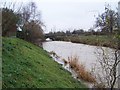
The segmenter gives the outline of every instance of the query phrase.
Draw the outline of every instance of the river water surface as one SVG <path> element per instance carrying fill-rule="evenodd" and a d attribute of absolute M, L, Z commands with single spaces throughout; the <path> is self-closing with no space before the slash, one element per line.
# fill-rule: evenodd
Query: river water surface
<path fill-rule="evenodd" d="M 100 58 L 100 54 L 98 57 L 98 53 L 101 53 L 100 48 L 96 46 L 87 45 L 83 44 L 71 43 L 72 42 L 57 41 L 53 41 L 49 42 L 45 42 L 43 43 L 43 47 L 46 51 L 51 52 L 49 51 L 54 51 L 56 54 L 62 58 L 66 59 L 67 61 L 68 57 L 73 56 L 77 56 L 79 57 L 79 61 L 83 63 L 86 67 L 86 68 L 90 70 L 92 67 L 93 69 L 93 66 L 97 65 L 98 62 L 96 62 L 98 58 L 99 56 Z M 106 50 L 109 54 L 112 53 L 112 49 L 108 48 L 105 48 Z"/>
<path fill-rule="evenodd" d="M 99 62 L 97 61 L 103 60 L 103 53 L 105 56 L 105 60 L 111 61 L 111 64 L 114 59 L 115 61 L 114 57 L 115 59 L 114 54 L 114 49 L 103 47 L 94 46 L 90 45 L 80 44 L 68 42 L 62 41 L 52 41 L 48 42 L 45 42 L 43 43 L 43 47 L 46 51 L 50 52 L 52 51 L 56 53 L 56 54 L 62 58 L 66 59 L 67 61 L 68 59 L 68 57 L 75 56 L 79 57 L 79 62 L 85 65 L 86 69 L 98 76 L 98 75 L 98 73 L 102 80 L 103 79 L 104 81 L 104 77 L 108 75 L 109 74 L 105 74 L 102 70 Z M 103 52 L 104 49 L 104 54 Z M 100 77 L 96 77 L 98 78 Z"/>

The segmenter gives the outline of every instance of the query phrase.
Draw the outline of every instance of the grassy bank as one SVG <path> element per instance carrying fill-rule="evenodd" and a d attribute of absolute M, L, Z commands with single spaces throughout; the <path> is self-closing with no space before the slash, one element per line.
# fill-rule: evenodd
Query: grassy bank
<path fill-rule="evenodd" d="M 25 41 L 15 38 L 3 38 L 3 42 L 2 57 L 2 63 L 3 71 L 2 69 L 3 75 L 2 73 L 3 85 L 2 83 L 3 88 L 9 88 L 7 87 L 14 88 L 26 87 L 30 88 L 32 87 L 39 88 L 77 88 L 85 88 L 86 86 L 72 78 L 72 77 L 69 72 L 68 72 L 65 70 L 49 56 L 46 51 L 43 50 L 43 49 L 36 46 Z"/>
<path fill-rule="evenodd" d="M 111 35 L 112 36 L 102 35 L 87 35 L 89 36 L 82 35 L 78 35 L 80 36 L 77 35 L 75 36 L 66 36 L 68 37 L 64 36 L 57 37 L 57 40 L 70 41 L 74 43 L 81 43 L 90 45 L 101 46 L 115 48 L 117 44 L 116 43 L 115 37 Z"/>

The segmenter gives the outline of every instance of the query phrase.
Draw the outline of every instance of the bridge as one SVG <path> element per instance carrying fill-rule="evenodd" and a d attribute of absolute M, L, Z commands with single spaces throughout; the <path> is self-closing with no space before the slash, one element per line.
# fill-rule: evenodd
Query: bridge
<path fill-rule="evenodd" d="M 55 37 L 56 38 L 54 35 L 46 34 L 45 35 L 45 39 L 49 38 L 53 41 L 55 41 Z"/>

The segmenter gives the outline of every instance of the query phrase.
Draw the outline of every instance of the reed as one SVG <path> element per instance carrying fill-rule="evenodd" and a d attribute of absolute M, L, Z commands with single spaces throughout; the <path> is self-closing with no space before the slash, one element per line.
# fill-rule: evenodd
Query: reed
<path fill-rule="evenodd" d="M 69 64 L 71 69 L 72 69 L 76 72 L 77 76 L 77 78 L 78 78 L 91 83 L 95 83 L 96 81 L 95 77 L 85 68 L 84 64 L 83 64 L 77 61 L 80 59 L 76 56 L 73 57 L 73 56 L 69 57 L 68 58 Z"/>

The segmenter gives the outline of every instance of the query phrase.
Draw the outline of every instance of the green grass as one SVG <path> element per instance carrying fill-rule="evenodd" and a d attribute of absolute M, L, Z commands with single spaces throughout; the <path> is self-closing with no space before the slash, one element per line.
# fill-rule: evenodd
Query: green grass
<path fill-rule="evenodd" d="M 2 41 L 3 46 L 2 51 L 2 73 L 3 71 L 2 78 L 3 83 L 2 86 L 4 88 L 21 88 L 19 87 L 29 88 L 33 87 L 38 88 L 85 88 L 86 86 L 80 82 L 72 78 L 71 74 L 67 71 L 62 68 L 62 66 L 57 63 L 48 55 L 46 51 L 45 51 L 41 48 L 34 45 L 25 41 L 15 38 L 2 38 L 3 42 Z"/>
<path fill-rule="evenodd" d="M 115 36 L 111 35 L 112 36 L 102 35 L 87 35 L 89 36 L 82 35 L 78 35 L 80 36 L 75 36 L 61 37 L 62 39 L 61 40 L 65 41 L 69 41 L 69 40 L 74 43 L 81 43 L 91 45 L 99 46 L 103 46 L 107 47 L 116 48 L 117 42 Z"/>

